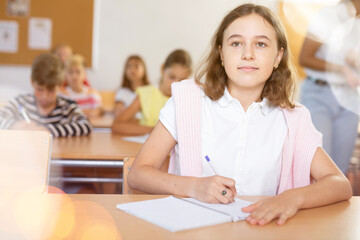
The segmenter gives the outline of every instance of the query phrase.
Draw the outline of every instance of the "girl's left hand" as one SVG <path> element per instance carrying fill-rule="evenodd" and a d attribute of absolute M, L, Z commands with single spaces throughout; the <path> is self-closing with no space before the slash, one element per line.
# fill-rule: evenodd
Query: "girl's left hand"
<path fill-rule="evenodd" d="M 272 221 L 273 219 L 278 218 L 277 224 L 280 225 L 284 224 L 287 220 L 294 216 L 300 207 L 300 204 L 297 198 L 287 192 L 278 195 L 271 198 L 266 199 L 262 200 L 241 209 L 245 212 L 251 213 L 246 219 L 250 224 L 255 225 L 255 224 L 264 225 Z"/>

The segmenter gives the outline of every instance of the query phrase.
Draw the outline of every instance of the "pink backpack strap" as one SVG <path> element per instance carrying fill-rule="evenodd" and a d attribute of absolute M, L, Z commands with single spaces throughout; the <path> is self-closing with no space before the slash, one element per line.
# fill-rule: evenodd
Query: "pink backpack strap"
<path fill-rule="evenodd" d="M 201 94 L 202 90 L 195 82 L 193 79 L 177 82 L 172 84 L 172 94 L 175 103 L 176 121 L 176 125 L 178 138 L 179 154 L 180 168 L 182 176 L 196 176 L 200 177 L 202 174 L 201 151 L 201 117 L 202 109 Z M 169 169 L 169 173 L 174 173 L 175 167 L 174 154 L 171 154 Z"/>

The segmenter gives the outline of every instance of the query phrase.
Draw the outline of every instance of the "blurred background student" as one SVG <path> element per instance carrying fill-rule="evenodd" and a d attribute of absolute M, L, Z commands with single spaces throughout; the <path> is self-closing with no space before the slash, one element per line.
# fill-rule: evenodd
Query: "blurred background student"
<path fill-rule="evenodd" d="M 137 88 L 136 92 L 137 96 L 130 106 L 117 116 L 113 123 L 112 128 L 112 132 L 128 135 L 140 135 L 150 133 L 158 120 L 160 111 L 171 95 L 171 85 L 173 82 L 177 82 L 187 78 L 192 74 L 192 62 L 190 54 L 183 50 L 179 49 L 172 52 L 166 59 L 161 68 L 161 78 L 159 88 L 150 85 Z M 142 117 L 139 122 L 134 119 L 135 114 L 139 111 L 141 111 Z"/>
<path fill-rule="evenodd" d="M 85 114 L 90 117 L 96 117 L 102 115 L 102 104 L 101 97 L 97 90 L 84 84 L 84 79 L 86 78 L 85 65 L 85 61 L 83 57 L 78 54 L 74 54 L 66 63 L 66 70 L 65 77 L 67 85 L 62 90 L 62 94 L 67 96 L 76 101 Z"/>
<path fill-rule="evenodd" d="M 74 52 L 73 51 L 72 47 L 66 44 L 58 44 L 52 49 L 52 53 L 59 57 L 63 64 L 65 65 L 65 64 L 72 56 Z"/>
<path fill-rule="evenodd" d="M 323 147 L 345 175 L 347 172 L 357 136 L 357 131 L 359 116 L 360 99 L 356 87 L 360 85 L 359 69 L 360 25 L 360 0 L 345 0 L 336 5 L 332 6 L 326 7 L 319 12 L 309 24 L 307 35 L 303 44 L 300 56 L 300 63 L 305 69 L 307 77 L 303 84 L 301 94 L 301 101 L 310 111 L 315 126 L 323 135 Z M 359 64 L 356 66 L 356 58 Z"/>
<path fill-rule="evenodd" d="M 114 112 L 115 116 L 119 115 L 125 109 L 130 106 L 137 96 L 135 92 L 136 89 L 141 86 L 149 85 L 149 82 L 147 74 L 146 66 L 144 60 L 140 56 L 136 55 L 130 55 L 127 59 L 125 64 L 121 87 L 116 91 L 115 96 L 115 107 Z"/>
<path fill-rule="evenodd" d="M 48 53 L 44 53 L 35 58 L 32 65 L 31 76 L 31 83 L 34 93 L 21 95 L 12 100 L 4 107 L 0 111 L 0 129 L 5 129 L 32 130 L 36 129 L 49 131 L 54 137 L 77 136 L 90 134 L 92 127 L 89 121 L 79 108 L 75 101 L 57 95 L 63 80 L 63 66 L 59 58 L 53 54 Z"/>
<path fill-rule="evenodd" d="M 57 44 L 51 51 L 52 53 L 59 57 L 65 67 L 67 61 L 72 57 L 74 53 L 73 49 L 70 45 L 64 44 Z M 84 80 L 84 84 L 87 86 L 91 86 L 90 85 L 89 81 L 85 78 Z M 68 85 L 67 84 L 66 81 L 63 82 L 64 86 Z"/>

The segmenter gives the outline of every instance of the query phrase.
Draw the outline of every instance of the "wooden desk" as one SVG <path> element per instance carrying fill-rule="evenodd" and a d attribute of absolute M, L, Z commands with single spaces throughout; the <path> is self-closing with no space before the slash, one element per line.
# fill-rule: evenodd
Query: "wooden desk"
<path fill-rule="evenodd" d="M 91 118 L 90 119 L 91 124 L 93 125 L 94 129 L 101 128 L 111 128 L 112 124 L 114 120 L 114 115 L 111 113 L 105 113 L 105 114 L 99 117 Z"/>
<path fill-rule="evenodd" d="M 109 133 L 94 132 L 89 136 L 67 138 L 59 138 L 53 139 L 51 169 L 51 182 L 90 182 L 113 183 L 122 183 L 122 174 L 123 160 L 127 158 L 135 158 L 142 145 L 138 143 L 123 141 L 121 135 Z M 85 177 L 64 176 L 61 174 L 62 169 L 69 167 L 76 168 L 81 172 L 79 168 L 84 170 Z M 94 171 L 97 175 L 111 175 L 114 177 L 90 177 L 86 172 L 90 168 L 102 168 L 102 174 L 98 171 Z M 103 168 L 107 168 L 109 170 L 104 170 Z"/>
<path fill-rule="evenodd" d="M 53 139 L 52 152 L 52 159 L 66 159 L 89 160 L 103 159 L 112 160 L 122 160 L 126 157 L 135 157 L 142 145 L 142 144 L 132 142 L 124 141 L 122 135 L 109 133 L 102 133 L 94 132 L 87 136 L 76 137 L 66 138 L 57 138 Z"/>
<path fill-rule="evenodd" d="M 173 233 L 121 211 L 116 208 L 116 204 L 121 203 L 164 197 L 166 196 L 144 195 L 68 195 L 74 202 L 79 201 L 90 201 L 104 207 L 113 218 L 117 229 L 123 240 L 132 239 L 205 239 L 209 240 L 214 239 L 245 239 L 249 240 L 254 239 L 285 240 L 324 239 L 328 240 L 351 239 L 355 240 L 360 239 L 360 197 L 354 197 L 349 201 L 342 202 L 323 207 L 299 211 L 295 217 L 291 219 L 283 226 L 277 226 L 274 221 L 265 226 L 252 226 L 244 221 L 223 224 L 190 230 Z M 78 215 L 78 221 L 81 222 L 89 218 L 88 213 L 82 215 Z M 260 197 L 249 197 L 245 199 L 254 201 Z M 98 218 L 95 211 L 91 217 L 94 220 Z"/>
<path fill-rule="evenodd" d="M 244 221 L 222 224 L 173 233 L 143 220 L 116 209 L 116 204 L 165 197 L 158 195 L 99 195 L 77 194 L 71 195 L 59 194 L 37 195 L 25 193 L 9 199 L 9 203 L 0 205 L 0 239 L 22 239 L 26 236 L 30 239 L 41 239 L 34 234 L 39 233 L 43 239 L 55 239 L 53 235 L 57 233 L 58 239 L 120 239 L 124 240 L 137 239 L 179 240 L 188 239 L 204 239 L 208 240 L 217 239 L 236 239 L 257 240 L 261 239 L 274 240 L 302 240 L 306 239 L 317 240 L 360 240 L 360 197 L 354 197 L 350 200 L 323 207 L 300 211 L 283 226 L 277 226 L 274 221 L 264 226 L 253 226 Z M 7 202 L 7 197 L 0 199 Z M 256 200 L 254 197 L 246 200 Z"/>

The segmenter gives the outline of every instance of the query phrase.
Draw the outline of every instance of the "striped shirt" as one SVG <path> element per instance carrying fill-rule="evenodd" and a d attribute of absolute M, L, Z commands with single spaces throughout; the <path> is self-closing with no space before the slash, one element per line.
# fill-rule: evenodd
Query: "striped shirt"
<path fill-rule="evenodd" d="M 48 115 L 44 116 L 39 113 L 36 103 L 35 95 L 30 94 L 20 95 L 12 100 L 4 107 L 0 109 L 0 129 L 8 129 L 17 121 L 25 120 L 20 110 L 21 108 L 28 116 L 30 120 L 47 128 L 54 137 L 76 136 L 87 135 L 91 133 L 92 127 L 89 121 L 79 108 L 76 102 L 65 97 L 59 96 L 57 98 L 57 105 Z"/>
<path fill-rule="evenodd" d="M 101 107 L 102 104 L 102 100 L 100 94 L 95 90 L 91 88 L 84 86 L 83 85 L 83 90 L 79 93 L 73 91 L 69 86 L 65 88 L 65 95 L 72 99 L 76 101 L 79 107 L 84 110 L 92 110 Z"/>

